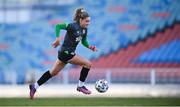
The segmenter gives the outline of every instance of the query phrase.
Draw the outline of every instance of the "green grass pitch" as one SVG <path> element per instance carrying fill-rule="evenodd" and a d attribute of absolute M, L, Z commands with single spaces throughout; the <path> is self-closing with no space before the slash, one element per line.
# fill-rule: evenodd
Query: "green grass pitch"
<path fill-rule="evenodd" d="M 79 98 L 37 98 L 33 100 L 31 100 L 27 98 L 0 98 L 0 106 L 180 106 L 180 98 L 90 98 L 84 97 L 86 98 L 81 98 L 77 97 Z"/>

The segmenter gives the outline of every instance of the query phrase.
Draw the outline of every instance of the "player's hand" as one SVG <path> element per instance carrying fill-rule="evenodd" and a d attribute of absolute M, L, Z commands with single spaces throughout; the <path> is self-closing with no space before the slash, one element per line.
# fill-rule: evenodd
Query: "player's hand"
<path fill-rule="evenodd" d="M 89 50 L 90 49 L 93 51 L 98 51 L 96 47 L 97 46 L 89 46 Z"/>
<path fill-rule="evenodd" d="M 52 43 L 52 47 L 55 48 L 60 45 L 60 38 L 56 38 L 56 40 Z"/>

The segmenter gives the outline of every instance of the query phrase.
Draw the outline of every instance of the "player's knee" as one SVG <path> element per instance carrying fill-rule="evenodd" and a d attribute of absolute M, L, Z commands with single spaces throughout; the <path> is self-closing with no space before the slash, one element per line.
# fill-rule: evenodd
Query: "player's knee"
<path fill-rule="evenodd" d="M 50 72 L 51 76 L 55 76 L 58 75 L 59 71 L 54 71 Z"/>
<path fill-rule="evenodd" d="M 85 65 L 84 66 L 88 68 L 91 68 L 92 64 L 90 61 L 87 61 Z"/>

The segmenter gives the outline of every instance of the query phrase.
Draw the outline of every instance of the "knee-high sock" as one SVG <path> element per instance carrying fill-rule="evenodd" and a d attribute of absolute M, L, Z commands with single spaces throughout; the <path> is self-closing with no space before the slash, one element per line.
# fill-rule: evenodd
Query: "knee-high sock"
<path fill-rule="evenodd" d="M 37 82 L 39 86 L 43 84 L 47 81 L 52 77 L 50 73 L 50 71 L 48 71 L 44 73 Z"/>
<path fill-rule="evenodd" d="M 88 73 L 90 69 L 88 68 L 83 67 L 81 71 L 79 80 L 82 82 L 84 82 L 86 80 Z"/>

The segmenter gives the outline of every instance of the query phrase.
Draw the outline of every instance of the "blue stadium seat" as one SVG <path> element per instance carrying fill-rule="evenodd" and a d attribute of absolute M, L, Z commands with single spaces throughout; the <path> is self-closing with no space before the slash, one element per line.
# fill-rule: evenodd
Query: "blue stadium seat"
<path fill-rule="evenodd" d="M 180 39 L 176 39 L 178 40 L 175 40 L 169 43 L 167 43 L 158 48 L 153 49 L 145 52 L 141 54 L 139 58 L 137 58 L 138 62 L 143 63 L 150 63 L 148 62 L 155 63 L 180 63 L 180 54 L 179 56 L 180 50 Z"/>

